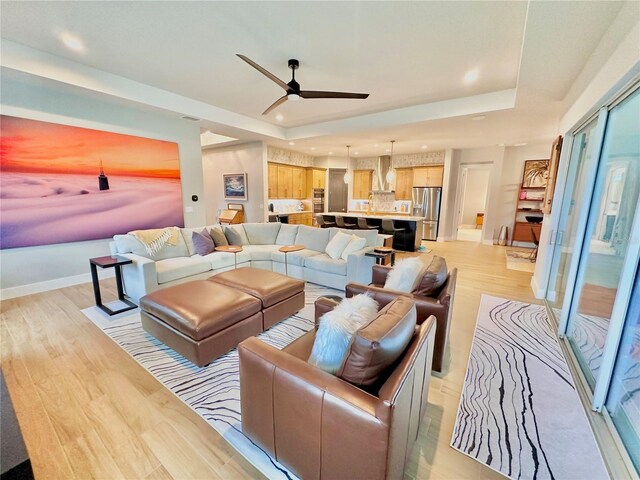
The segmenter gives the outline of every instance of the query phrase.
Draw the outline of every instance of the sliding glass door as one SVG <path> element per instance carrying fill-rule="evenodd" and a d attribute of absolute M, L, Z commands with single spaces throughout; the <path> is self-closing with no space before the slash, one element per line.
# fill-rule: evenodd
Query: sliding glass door
<path fill-rule="evenodd" d="M 610 111 L 592 200 L 584 240 L 568 321 L 567 336 L 590 385 L 594 388 L 598 378 L 607 336 L 611 325 L 614 306 L 618 293 L 631 238 L 631 233 L 640 191 L 640 90 L 636 92 Z"/>

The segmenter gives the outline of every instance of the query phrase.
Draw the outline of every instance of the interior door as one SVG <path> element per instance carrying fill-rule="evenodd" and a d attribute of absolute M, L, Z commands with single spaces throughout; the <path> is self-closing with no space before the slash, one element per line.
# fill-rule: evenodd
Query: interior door
<path fill-rule="evenodd" d="M 345 169 L 329 169 L 328 203 L 330 212 L 347 212 L 348 190 L 348 186 L 344 181 Z"/>

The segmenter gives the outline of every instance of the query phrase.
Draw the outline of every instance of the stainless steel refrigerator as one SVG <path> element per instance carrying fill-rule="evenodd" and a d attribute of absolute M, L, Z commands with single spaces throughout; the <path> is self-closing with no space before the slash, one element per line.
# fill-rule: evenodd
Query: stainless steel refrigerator
<path fill-rule="evenodd" d="M 412 193 L 413 208 L 412 215 L 418 217 L 422 217 L 422 239 L 435 241 L 437 237 L 438 231 L 439 218 L 441 198 L 441 187 L 414 187 Z M 421 227 L 418 224 L 418 229 Z"/>

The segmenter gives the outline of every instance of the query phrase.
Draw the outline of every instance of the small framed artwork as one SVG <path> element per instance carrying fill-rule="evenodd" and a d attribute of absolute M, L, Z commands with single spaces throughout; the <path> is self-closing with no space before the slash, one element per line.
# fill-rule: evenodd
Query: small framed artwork
<path fill-rule="evenodd" d="M 543 160 L 529 160 L 525 161 L 522 185 L 522 188 L 544 188 L 547 186 L 549 170 L 549 160 L 545 159 Z"/>
<path fill-rule="evenodd" d="M 247 200 L 247 173 L 242 173 L 240 174 L 223 174 L 223 180 L 224 196 L 225 200 Z"/>

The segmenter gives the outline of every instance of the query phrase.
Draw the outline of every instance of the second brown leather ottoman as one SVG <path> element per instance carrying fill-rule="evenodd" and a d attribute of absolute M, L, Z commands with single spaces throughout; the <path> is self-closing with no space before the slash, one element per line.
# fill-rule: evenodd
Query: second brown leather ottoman
<path fill-rule="evenodd" d="M 263 314 L 263 326 L 264 330 L 292 315 L 302 309 L 305 303 L 304 289 L 305 285 L 304 281 L 296 279 L 267 270 L 252 268 L 240 268 L 233 270 L 227 271 L 211 277 L 207 281 L 234 288 L 255 297 L 261 301 Z"/>
<path fill-rule="evenodd" d="M 258 334 L 263 330 L 262 305 L 260 300 L 235 288 L 203 280 L 197 280 L 155 291 L 141 298 L 140 303 L 142 327 L 150 334 L 195 364 L 202 366 L 236 347 L 238 343 L 247 338 Z"/>

